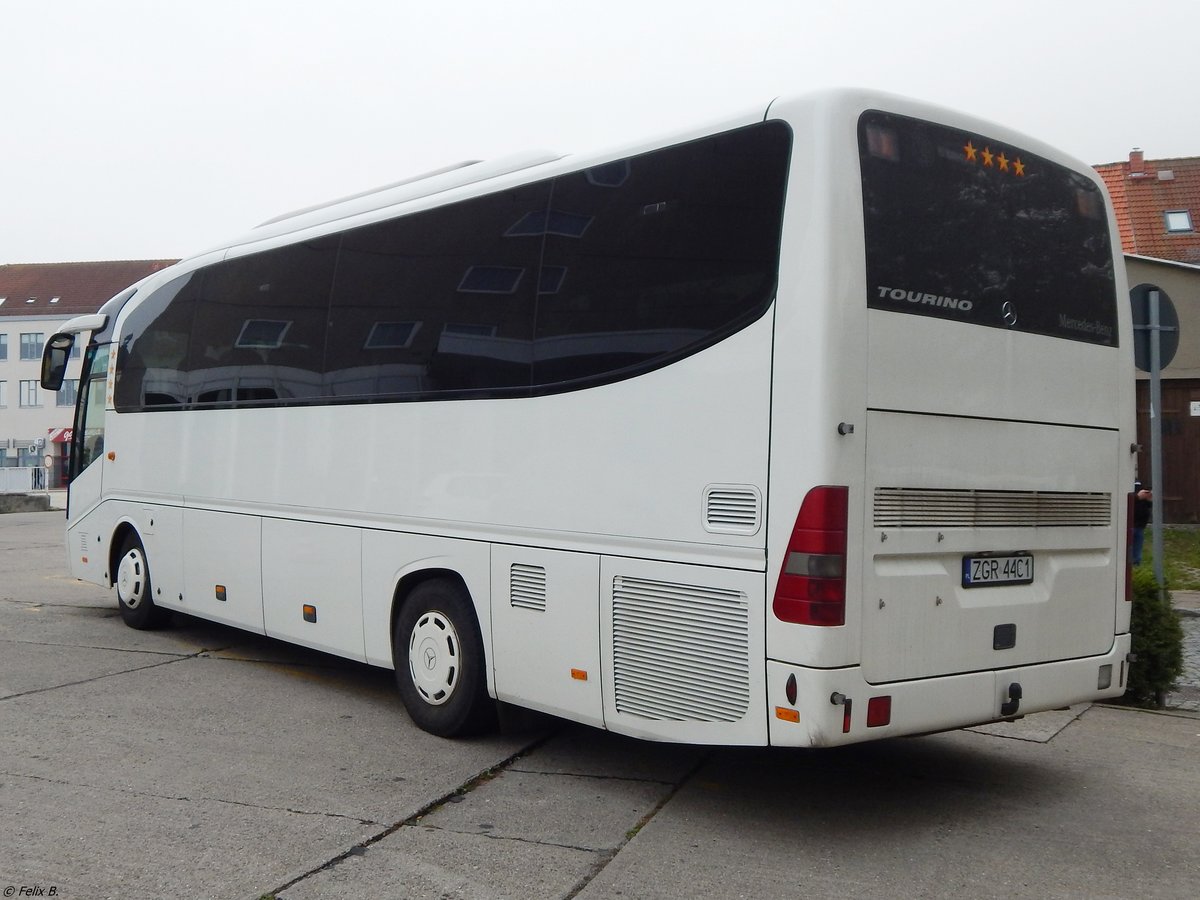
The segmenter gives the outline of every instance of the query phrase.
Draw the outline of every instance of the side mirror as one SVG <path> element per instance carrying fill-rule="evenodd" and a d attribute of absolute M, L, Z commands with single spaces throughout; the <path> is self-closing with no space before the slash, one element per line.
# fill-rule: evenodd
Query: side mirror
<path fill-rule="evenodd" d="M 60 390 L 64 381 L 68 362 L 75 340 L 75 335 L 68 333 L 57 333 L 47 341 L 43 352 L 40 383 L 43 389 L 56 392 Z"/>

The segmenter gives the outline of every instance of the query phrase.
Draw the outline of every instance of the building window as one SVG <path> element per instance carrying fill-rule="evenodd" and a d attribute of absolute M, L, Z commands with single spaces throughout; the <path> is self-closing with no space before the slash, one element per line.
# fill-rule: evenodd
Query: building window
<path fill-rule="evenodd" d="M 240 349 L 278 349 L 284 346 L 284 338 L 293 323 L 292 321 L 248 319 L 243 322 L 241 330 L 234 343 L 234 347 Z"/>
<path fill-rule="evenodd" d="M 38 391 L 39 386 L 37 380 L 22 380 L 19 385 L 20 397 L 19 403 L 21 407 L 36 407 L 40 405 Z"/>
<path fill-rule="evenodd" d="M 470 267 L 462 278 L 458 288 L 458 292 L 469 293 L 515 294 L 525 269 L 516 267 L 475 265 Z"/>
<path fill-rule="evenodd" d="M 7 360 L 8 358 L 8 334 L 0 334 L 0 361 Z"/>
<path fill-rule="evenodd" d="M 20 360 L 40 360 L 42 354 L 44 338 L 44 333 L 22 333 L 20 336 Z"/>
<path fill-rule="evenodd" d="M 1193 227 L 1189 210 L 1170 210 L 1164 212 L 1164 217 L 1167 233 L 1193 232 Z"/>
<path fill-rule="evenodd" d="M 375 322 L 368 335 L 364 348 L 368 350 L 391 349 L 406 349 L 411 346 L 412 340 L 421 325 L 416 322 Z"/>
<path fill-rule="evenodd" d="M 3 408 L 7 406 L 7 382 L 0 379 L 0 408 Z"/>
<path fill-rule="evenodd" d="M 61 389 L 56 394 L 56 405 L 60 407 L 73 407 L 76 401 L 78 386 L 78 379 L 70 379 L 63 382 Z"/>

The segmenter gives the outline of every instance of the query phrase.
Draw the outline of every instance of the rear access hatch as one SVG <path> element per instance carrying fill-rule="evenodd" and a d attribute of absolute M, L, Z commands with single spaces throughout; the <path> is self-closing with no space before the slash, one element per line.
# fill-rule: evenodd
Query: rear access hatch
<path fill-rule="evenodd" d="M 866 495 L 864 506 L 866 543 L 862 589 L 862 659 L 867 680 L 879 683 L 1031 664 L 1105 653 L 1114 641 L 1115 601 L 1125 568 L 1117 558 L 1118 499 L 1113 496 L 1119 457 L 1119 433 L 1111 430 L 980 419 L 873 411 L 868 414 Z"/>

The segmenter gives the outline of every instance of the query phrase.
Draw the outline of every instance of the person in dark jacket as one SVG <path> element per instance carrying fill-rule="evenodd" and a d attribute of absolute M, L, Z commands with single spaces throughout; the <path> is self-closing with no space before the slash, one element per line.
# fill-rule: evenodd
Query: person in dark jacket
<path fill-rule="evenodd" d="M 1135 495 L 1133 517 L 1133 540 L 1131 550 L 1133 565 L 1140 565 L 1142 561 L 1142 555 L 1146 528 L 1149 525 L 1152 513 L 1152 493 L 1148 486 L 1140 485 L 1135 485 Z"/>

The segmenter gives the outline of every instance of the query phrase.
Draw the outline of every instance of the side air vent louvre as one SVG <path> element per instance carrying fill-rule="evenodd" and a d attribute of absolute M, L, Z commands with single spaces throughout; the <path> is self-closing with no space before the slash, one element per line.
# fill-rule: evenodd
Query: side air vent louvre
<path fill-rule="evenodd" d="M 1086 493 L 924 489 L 889 487 L 878 487 L 874 494 L 874 526 L 878 528 L 1031 527 L 1069 526 L 1080 527 L 1095 526 L 1108 527 L 1112 520 L 1112 494 L 1104 492 Z"/>
<path fill-rule="evenodd" d="M 521 564 L 512 564 L 510 571 L 510 602 L 513 607 L 543 612 L 546 608 L 546 573 L 544 567 Z"/>
<path fill-rule="evenodd" d="M 752 535 L 758 532 L 761 520 L 761 497 L 756 487 L 745 485 L 709 485 L 704 491 L 704 524 L 707 531 L 717 533 Z"/>
<path fill-rule="evenodd" d="M 749 707 L 749 600 L 744 592 L 618 576 L 613 582 L 613 662 L 616 708 L 621 713 L 658 721 L 701 722 L 733 722 L 744 718 Z"/>

